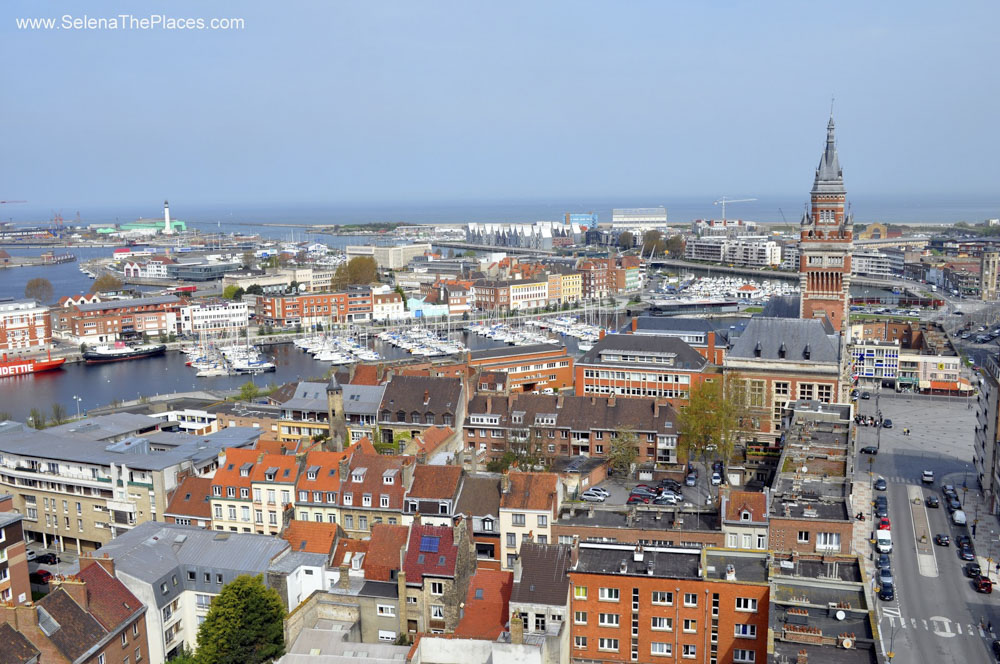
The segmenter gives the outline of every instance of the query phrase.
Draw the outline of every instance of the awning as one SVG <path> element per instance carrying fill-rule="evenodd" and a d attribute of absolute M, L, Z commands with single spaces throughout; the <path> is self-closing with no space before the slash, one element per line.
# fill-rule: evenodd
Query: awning
<path fill-rule="evenodd" d="M 944 391 L 970 391 L 972 388 L 967 384 L 963 382 L 945 381 L 930 381 L 930 389 Z M 923 382 L 921 382 L 921 387 L 923 387 Z"/>

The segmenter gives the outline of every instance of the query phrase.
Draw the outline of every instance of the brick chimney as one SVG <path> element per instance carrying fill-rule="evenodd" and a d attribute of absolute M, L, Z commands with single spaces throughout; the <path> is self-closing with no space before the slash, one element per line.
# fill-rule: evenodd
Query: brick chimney
<path fill-rule="evenodd" d="M 59 587 L 63 588 L 70 596 L 85 612 L 89 612 L 89 600 L 85 582 L 78 577 L 72 576 L 54 577 L 49 584 L 52 591 Z"/>
<path fill-rule="evenodd" d="M 520 616 L 518 613 L 514 613 L 511 618 L 510 623 L 510 627 L 511 643 L 515 645 L 521 645 L 524 641 L 524 626 Z"/>
<path fill-rule="evenodd" d="M 99 554 L 95 552 L 81 554 L 79 558 L 79 566 L 81 572 L 94 564 L 98 564 L 102 566 L 108 574 L 114 577 L 116 575 L 114 561 L 107 553 Z"/>
<path fill-rule="evenodd" d="M 397 589 L 398 601 L 397 613 L 399 617 L 399 634 L 407 634 L 407 612 L 406 573 L 402 570 L 402 562 L 397 573 Z"/>
<path fill-rule="evenodd" d="M 347 482 L 349 475 L 349 459 L 345 456 L 339 463 L 339 475 L 341 483 Z"/>
<path fill-rule="evenodd" d="M 350 585 L 349 576 L 350 567 L 345 564 L 340 564 L 339 569 L 340 576 L 337 585 L 339 589 L 348 590 Z"/>
<path fill-rule="evenodd" d="M 423 401 L 423 405 L 428 405 L 430 400 L 429 390 L 425 390 Z"/>
<path fill-rule="evenodd" d="M 511 489 L 511 483 L 508 471 L 501 476 L 501 488 L 503 494 L 509 494 Z"/>
<path fill-rule="evenodd" d="M 804 649 L 799 651 L 797 655 L 796 664 L 808 664 L 808 652 Z"/>
<path fill-rule="evenodd" d="M 609 397 L 607 401 L 607 404 L 609 408 L 611 408 L 615 407 L 616 403 L 616 397 L 614 393 L 612 393 Z"/>

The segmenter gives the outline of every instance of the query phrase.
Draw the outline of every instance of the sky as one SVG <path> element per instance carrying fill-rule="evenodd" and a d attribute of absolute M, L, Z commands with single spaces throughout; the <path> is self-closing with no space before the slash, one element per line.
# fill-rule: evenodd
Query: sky
<path fill-rule="evenodd" d="M 29 200 L 22 210 L 82 210 L 135 205 L 154 215 L 165 197 L 174 205 L 368 205 L 544 200 L 664 201 L 695 198 L 786 196 L 805 199 L 823 147 L 826 123 L 833 103 L 839 150 L 849 196 L 995 196 L 1000 182 L 1000 136 L 996 121 L 1000 99 L 995 48 L 1000 2 L 858 2 L 476 1 L 209 0 L 35 1 L 6 0 L 0 8 L 0 121 L 5 129 L 0 162 L 0 199 Z M 244 19 L 244 30 L 18 30 L 16 18 L 111 17 L 120 14 Z"/>

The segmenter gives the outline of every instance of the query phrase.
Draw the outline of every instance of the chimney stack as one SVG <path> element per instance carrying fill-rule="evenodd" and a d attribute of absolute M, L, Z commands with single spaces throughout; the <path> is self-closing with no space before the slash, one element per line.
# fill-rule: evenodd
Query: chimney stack
<path fill-rule="evenodd" d="M 501 486 L 503 494 L 509 494 L 511 489 L 511 483 L 508 471 L 503 474 L 501 478 Z"/>
<path fill-rule="evenodd" d="M 50 583 L 50 588 L 53 592 L 57 587 L 62 587 L 70 596 L 85 612 L 89 612 L 89 606 L 88 593 L 86 587 L 86 583 L 78 577 L 73 575 L 69 576 L 57 576 L 52 579 Z"/>
<path fill-rule="evenodd" d="M 610 407 L 615 407 L 616 403 L 616 397 L 614 393 L 612 393 L 609 397 L 607 403 L 609 408 Z"/>
<path fill-rule="evenodd" d="M 350 585 L 349 578 L 349 566 L 345 564 L 341 564 L 339 567 L 340 576 L 337 583 L 338 588 L 344 590 L 348 590 Z"/>
<path fill-rule="evenodd" d="M 425 390 L 423 401 L 423 405 L 428 405 L 430 400 L 429 390 Z"/>
<path fill-rule="evenodd" d="M 514 613 L 511 618 L 510 623 L 510 627 L 511 643 L 515 645 L 521 645 L 524 641 L 524 626 L 520 616 L 518 613 Z"/>
<path fill-rule="evenodd" d="M 116 576 L 114 561 L 107 553 L 99 554 L 95 552 L 81 554 L 79 558 L 79 568 L 81 572 L 94 564 L 98 564 L 104 568 L 107 573 L 113 577 Z"/>
<path fill-rule="evenodd" d="M 808 652 L 804 649 L 799 651 L 797 655 L 796 664 L 808 664 Z"/>
<path fill-rule="evenodd" d="M 339 463 L 339 478 L 341 483 L 345 483 L 348 479 L 349 475 L 349 459 L 345 456 Z"/>
<path fill-rule="evenodd" d="M 406 575 L 401 563 L 400 568 L 397 574 L 398 613 L 399 619 L 399 634 L 406 634 L 407 630 Z"/>
<path fill-rule="evenodd" d="M 516 555 L 515 557 L 513 569 L 513 583 L 520 583 L 522 576 L 523 571 L 522 562 L 520 555 Z"/>

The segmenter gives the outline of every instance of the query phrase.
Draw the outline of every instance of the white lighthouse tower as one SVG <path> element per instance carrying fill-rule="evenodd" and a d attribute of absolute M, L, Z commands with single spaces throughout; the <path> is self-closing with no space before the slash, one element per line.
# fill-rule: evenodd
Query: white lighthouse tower
<path fill-rule="evenodd" d="M 163 235 L 173 235 L 173 230 L 170 221 L 169 206 L 168 201 L 164 200 L 164 224 Z"/>

